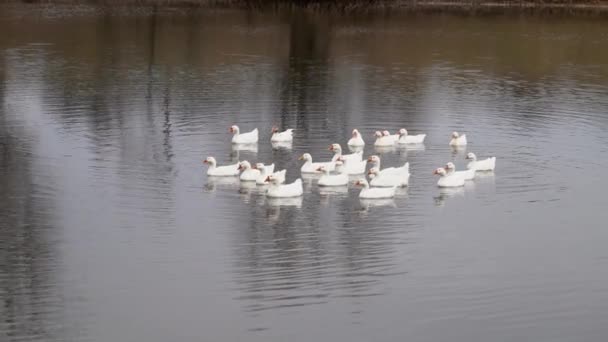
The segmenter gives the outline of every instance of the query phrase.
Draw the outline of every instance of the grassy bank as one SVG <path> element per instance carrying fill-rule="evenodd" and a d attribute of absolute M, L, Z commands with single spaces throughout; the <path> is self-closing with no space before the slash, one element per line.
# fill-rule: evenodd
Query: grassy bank
<path fill-rule="evenodd" d="M 245 8 L 268 9 L 303 8 L 311 10 L 353 12 L 384 10 L 401 10 L 417 12 L 446 12 L 479 13 L 524 12 L 549 13 L 608 13 L 608 0 L 509 0 L 505 1 L 487 0 L 454 1 L 448 0 L 309 0 L 0 0 L 0 3 L 24 3 L 50 5 L 56 4 L 69 5 L 90 5 L 102 7 L 136 6 L 214 8 Z"/>

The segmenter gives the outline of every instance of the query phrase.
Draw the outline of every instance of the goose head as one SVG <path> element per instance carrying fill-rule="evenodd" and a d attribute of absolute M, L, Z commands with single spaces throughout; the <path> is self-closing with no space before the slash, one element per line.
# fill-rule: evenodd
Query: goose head
<path fill-rule="evenodd" d="M 279 128 L 277 126 L 273 126 L 271 130 L 271 133 L 277 133 L 279 132 Z"/>
<path fill-rule="evenodd" d="M 263 171 L 265 167 L 266 166 L 262 163 L 257 163 L 251 168 L 257 169 Z"/>
<path fill-rule="evenodd" d="M 358 179 L 355 183 L 356 186 L 361 186 L 368 189 L 369 185 L 366 179 L 362 178 L 360 179 Z"/>
<path fill-rule="evenodd" d="M 270 175 L 268 175 L 265 180 L 265 182 L 270 183 L 275 183 L 277 180 L 276 176 Z"/>
<path fill-rule="evenodd" d="M 239 163 L 238 171 L 239 170 L 244 170 L 251 169 L 251 164 L 247 161 L 243 161 Z"/>
<path fill-rule="evenodd" d="M 373 164 L 378 165 L 380 163 L 380 159 L 379 156 L 375 155 L 369 156 L 367 162 Z"/>
<path fill-rule="evenodd" d="M 451 136 L 453 139 L 458 139 L 460 136 L 461 135 L 457 132 L 453 132 Z"/>
<path fill-rule="evenodd" d="M 239 127 L 235 125 L 232 125 L 229 130 L 229 132 L 235 134 L 239 134 Z"/>
<path fill-rule="evenodd" d="M 323 172 L 321 173 L 330 174 L 329 169 L 324 166 L 321 166 L 317 168 L 316 171 Z"/>
<path fill-rule="evenodd" d="M 211 166 L 215 166 L 216 165 L 216 161 L 214 157 L 208 157 L 202 162 L 205 164 L 207 164 Z"/>
<path fill-rule="evenodd" d="M 312 157 L 309 153 L 305 153 L 299 157 L 299 160 L 303 160 L 307 162 L 312 162 Z"/>
<path fill-rule="evenodd" d="M 388 130 L 384 130 L 383 132 L 382 130 L 382 136 L 390 136 L 390 132 Z"/>
<path fill-rule="evenodd" d="M 465 159 L 476 161 L 476 159 L 477 159 L 475 154 L 471 152 L 470 152 L 466 155 Z"/>
<path fill-rule="evenodd" d="M 360 134 L 358 130 L 357 129 L 353 129 L 352 132 L 352 137 L 355 138 L 359 137 Z"/>
<path fill-rule="evenodd" d="M 375 131 L 374 136 L 377 138 L 379 138 L 383 136 L 382 132 L 379 131 Z"/>
<path fill-rule="evenodd" d="M 447 174 L 445 169 L 443 168 L 437 168 L 433 173 L 433 174 L 438 175 L 443 177 L 444 176 Z"/>
<path fill-rule="evenodd" d="M 399 135 L 402 136 L 406 136 L 408 135 L 408 131 L 404 128 L 401 128 L 398 132 Z"/>
<path fill-rule="evenodd" d="M 447 173 L 451 173 L 455 171 L 455 166 L 452 162 L 448 162 L 445 166 L 444 169 L 445 169 Z"/>
<path fill-rule="evenodd" d="M 329 146 L 328 150 L 332 151 L 336 153 L 341 153 L 342 151 L 340 144 L 334 143 Z"/>
<path fill-rule="evenodd" d="M 372 178 L 376 177 L 379 173 L 379 169 L 375 167 L 368 169 L 368 175 L 371 179 Z"/>

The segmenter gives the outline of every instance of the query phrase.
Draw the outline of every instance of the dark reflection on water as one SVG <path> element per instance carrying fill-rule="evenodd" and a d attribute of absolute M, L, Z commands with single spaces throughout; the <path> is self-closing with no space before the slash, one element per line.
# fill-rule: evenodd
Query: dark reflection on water
<path fill-rule="evenodd" d="M 608 40 L 602 20 L 569 18 L 410 16 L 402 15 L 349 17 L 291 13 L 153 11 L 145 15 L 116 16 L 80 9 L 78 15 L 61 10 L 34 11 L 32 7 L 0 7 L 0 241 L 0 340 L 35 341 L 300 340 L 394 341 L 405 336 L 417 341 L 525 340 L 544 341 L 598 340 L 607 335 L 608 295 L 605 195 L 608 160 Z M 201 161 L 211 154 L 222 164 L 243 160 L 275 163 L 277 170 L 288 168 L 288 182 L 299 176 L 297 156 L 309 151 L 315 160 L 329 160 L 328 143 L 345 143 L 352 128 L 359 128 L 368 143 L 363 155 L 380 154 L 385 167 L 411 162 L 411 185 L 389 201 L 359 201 L 356 188 L 319 189 L 315 177 L 304 179 L 305 197 L 297 199 L 267 199 L 263 188 L 205 176 Z M 483 174 L 460 190 L 437 190 L 431 170 L 450 161 L 463 169 L 467 152 L 498 156 L 498 172 Z M 371 135 L 377 129 L 400 129 L 429 134 L 423 147 L 374 149 Z M 262 141 L 256 146 L 231 146 L 227 129 L 236 122 L 245 131 L 258 126 Z M 272 124 L 296 129 L 294 144 L 275 147 L 268 142 Z M 452 150 L 446 144 L 453 130 L 467 133 L 470 143 L 466 149 Z"/>

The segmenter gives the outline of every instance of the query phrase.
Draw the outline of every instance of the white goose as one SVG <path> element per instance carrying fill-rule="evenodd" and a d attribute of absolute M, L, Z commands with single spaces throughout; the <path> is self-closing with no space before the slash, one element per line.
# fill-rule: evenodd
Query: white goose
<path fill-rule="evenodd" d="M 242 172 L 240 176 L 240 180 L 243 181 L 247 182 L 252 181 L 254 182 L 259 178 L 260 174 L 260 170 L 252 168 L 250 163 L 247 161 L 243 161 L 239 163 L 238 171 L 242 171 Z"/>
<path fill-rule="evenodd" d="M 393 143 L 396 143 L 401 135 L 397 134 L 391 135 L 389 131 L 387 130 L 383 130 L 382 133 L 383 136 L 386 137 L 391 137 L 389 138 L 393 139 Z"/>
<path fill-rule="evenodd" d="M 301 168 L 301 173 L 319 173 L 321 172 L 317 171 L 319 167 L 323 166 L 332 171 L 334 170 L 334 162 L 319 162 L 313 163 L 312 158 L 312 156 L 308 153 L 304 153 L 300 158 L 299 156 L 299 160 L 304 160 L 305 162 Z"/>
<path fill-rule="evenodd" d="M 381 164 L 380 157 L 376 155 L 371 155 L 367 160 L 368 163 L 372 164 L 372 166 L 377 168 L 379 170 L 379 174 L 400 173 L 404 173 L 402 172 L 406 171 L 409 173 L 409 163 L 406 162 L 402 167 L 391 167 L 383 169 L 381 168 Z"/>
<path fill-rule="evenodd" d="M 274 126 L 273 128 L 272 126 L 272 131 L 271 142 L 276 142 L 274 143 L 281 142 L 292 142 L 293 140 L 293 129 L 287 129 L 280 133 L 278 127 Z"/>
<path fill-rule="evenodd" d="M 409 170 L 409 163 L 406 163 L 403 167 L 397 169 L 402 171 L 400 172 L 379 173 L 381 172 L 378 168 L 374 167 L 369 170 L 368 174 L 371 178 L 370 185 L 374 187 L 386 187 L 401 186 L 403 187 L 408 186 L 409 182 L 410 175 Z"/>
<path fill-rule="evenodd" d="M 353 129 L 352 133 L 352 137 L 347 143 L 348 146 L 353 147 L 361 147 L 365 146 L 365 142 L 357 129 Z"/>
<path fill-rule="evenodd" d="M 332 157 L 332 161 L 336 161 L 341 157 L 345 160 L 361 161 L 362 159 L 363 151 L 359 151 L 351 154 L 343 155 L 342 153 L 342 149 L 340 145 L 341 144 L 334 143 L 329 146 L 328 150 L 332 151 L 334 152 L 334 156 Z"/>
<path fill-rule="evenodd" d="M 401 128 L 398 133 L 399 135 L 398 143 L 401 144 L 421 144 L 423 143 L 426 136 L 426 134 L 410 135 L 409 135 L 407 130 L 405 128 Z"/>
<path fill-rule="evenodd" d="M 461 176 L 466 180 L 473 180 L 475 177 L 475 169 L 471 169 L 460 171 L 456 171 L 455 165 L 451 162 L 448 162 L 445 167 L 446 171 L 448 175 L 454 175 Z"/>
<path fill-rule="evenodd" d="M 366 166 L 366 160 L 349 160 L 344 158 L 344 156 L 342 156 L 337 160 L 344 163 L 342 167 L 342 172 L 349 175 L 356 175 L 365 174 Z"/>
<path fill-rule="evenodd" d="M 449 144 L 451 146 L 466 146 L 467 144 L 467 139 L 465 134 L 461 135 L 457 132 L 453 132 Z"/>
<path fill-rule="evenodd" d="M 321 166 L 317 170 L 324 173 L 319 180 L 318 183 L 319 186 L 341 186 L 348 185 L 349 179 L 347 174 L 342 172 L 335 174 L 331 174 L 330 171 L 323 166 Z M 342 162 L 340 161 L 336 161 L 336 170 L 341 170 Z"/>
<path fill-rule="evenodd" d="M 207 173 L 208 176 L 239 176 L 239 163 L 223 166 L 217 166 L 216 158 L 212 157 L 207 157 L 203 162 L 204 164 L 208 164 L 209 166 Z"/>
<path fill-rule="evenodd" d="M 385 136 L 382 132 L 378 131 L 376 131 L 374 135 L 376 138 L 374 145 L 376 147 L 384 147 L 393 146 L 395 143 L 396 139 L 392 136 L 390 136 L 390 134 Z"/>
<path fill-rule="evenodd" d="M 471 152 L 469 152 L 465 158 L 472 161 L 468 163 L 467 167 L 468 169 L 472 169 L 478 171 L 492 171 L 495 169 L 496 157 L 492 157 L 482 160 L 477 160 L 477 158 L 475 154 Z"/>
<path fill-rule="evenodd" d="M 457 175 L 448 175 L 446 170 L 443 168 L 439 168 L 434 171 L 434 174 L 441 176 L 437 183 L 438 187 L 459 187 L 464 186 L 465 182 L 464 177 Z"/>
<path fill-rule="evenodd" d="M 240 130 L 238 126 L 234 125 L 232 126 L 231 126 L 229 132 L 233 133 L 232 142 L 232 143 L 237 144 L 250 144 L 257 143 L 258 141 L 258 129 L 256 128 L 250 132 L 244 133 L 240 133 Z"/>
<path fill-rule="evenodd" d="M 303 192 L 302 180 L 300 178 L 296 179 L 293 183 L 287 184 L 280 184 L 280 180 L 273 175 L 269 175 L 266 180 L 270 183 L 270 185 L 266 192 L 267 197 L 280 198 L 297 197 L 302 196 Z"/>
<path fill-rule="evenodd" d="M 284 169 L 279 171 L 278 171 L 271 174 L 272 176 L 278 184 L 283 184 L 285 181 L 286 173 L 286 169 Z M 265 180 L 264 179 L 264 184 L 268 184 L 269 183 Z"/>
<path fill-rule="evenodd" d="M 363 178 L 359 180 L 354 184 L 363 187 L 359 194 L 359 198 L 366 199 L 374 199 L 393 198 L 395 195 L 396 187 L 387 188 L 383 188 L 377 187 L 371 188 L 366 180 Z"/>
<path fill-rule="evenodd" d="M 256 180 L 256 184 L 259 185 L 267 184 L 265 181 L 266 177 L 274 172 L 274 164 L 266 165 L 262 163 L 256 163 L 255 168 L 256 169 L 260 171 L 260 175 L 259 176 Z"/>

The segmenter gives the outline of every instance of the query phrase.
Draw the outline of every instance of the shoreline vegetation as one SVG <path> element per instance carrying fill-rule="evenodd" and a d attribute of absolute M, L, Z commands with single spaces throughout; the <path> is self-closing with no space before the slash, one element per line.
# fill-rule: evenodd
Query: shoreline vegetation
<path fill-rule="evenodd" d="M 104 8 L 145 7 L 219 9 L 304 9 L 317 11 L 340 12 L 368 12 L 394 10 L 413 12 L 447 12 L 469 14 L 531 13 L 546 14 L 608 14 L 608 0 L 508 0 L 504 1 L 492 0 L 473 0 L 465 1 L 443 0 L 338 0 L 331 1 L 327 0 L 0 0 L 0 4 L 23 4 L 45 6 L 58 6 L 81 5 Z"/>

